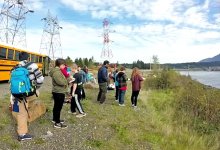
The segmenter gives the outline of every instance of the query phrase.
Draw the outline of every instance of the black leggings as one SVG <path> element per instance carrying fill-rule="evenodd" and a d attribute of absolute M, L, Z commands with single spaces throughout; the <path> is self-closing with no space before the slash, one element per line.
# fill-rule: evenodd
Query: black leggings
<path fill-rule="evenodd" d="M 139 93 L 139 91 L 132 91 L 131 101 L 132 105 L 137 106 L 137 100 Z"/>
<path fill-rule="evenodd" d="M 60 123 L 60 115 L 63 105 L 65 97 L 65 94 L 61 93 L 54 93 L 53 91 L 52 95 L 53 94 L 54 103 L 53 112 L 53 121 L 57 122 L 55 123 Z"/>

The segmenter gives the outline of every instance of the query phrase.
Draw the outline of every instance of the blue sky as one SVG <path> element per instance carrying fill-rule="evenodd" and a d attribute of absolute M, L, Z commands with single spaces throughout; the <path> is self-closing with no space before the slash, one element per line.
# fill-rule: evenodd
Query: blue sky
<path fill-rule="evenodd" d="M 116 31 L 109 34 L 111 42 L 110 47 L 113 53 L 113 58 L 110 59 L 111 62 L 132 62 L 138 59 L 148 63 L 152 61 L 151 59 L 153 55 L 157 55 L 159 59 L 160 63 L 170 63 L 195 62 L 205 58 L 212 57 L 220 53 L 220 0 L 29 0 L 27 3 L 28 8 L 36 11 L 32 14 L 28 14 L 26 19 L 27 29 L 27 45 L 29 50 L 39 50 L 43 29 L 44 22 L 39 20 L 47 16 L 48 8 L 50 9 L 51 14 L 58 17 L 60 24 L 63 28 L 60 32 L 62 48 L 64 57 L 70 56 L 73 59 L 80 57 L 94 57 L 96 61 L 102 62 L 103 58 L 100 58 L 103 45 L 102 30 L 102 22 L 104 18 L 108 18 L 111 22 L 109 30 Z M 2 6 L 3 0 L 0 0 Z"/>

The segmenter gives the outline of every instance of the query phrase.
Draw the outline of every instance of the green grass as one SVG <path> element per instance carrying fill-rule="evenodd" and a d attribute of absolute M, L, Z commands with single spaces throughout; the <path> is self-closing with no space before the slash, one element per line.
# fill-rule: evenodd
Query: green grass
<path fill-rule="evenodd" d="M 158 149 L 167 150 L 217 150 L 220 148 L 219 143 L 219 132 L 207 135 L 200 135 L 191 128 L 188 123 L 189 121 L 185 114 L 178 116 L 179 120 L 173 117 L 175 113 L 174 104 L 175 99 L 173 91 L 149 91 L 141 90 L 138 103 L 138 109 L 134 110 L 130 105 L 130 90 L 127 91 L 126 96 L 125 107 L 119 107 L 117 103 L 114 100 L 114 91 L 110 91 L 107 95 L 106 103 L 102 105 L 96 102 L 96 97 L 99 89 L 86 89 L 87 99 L 88 100 L 82 101 L 84 109 L 88 115 L 84 118 L 78 120 L 67 113 L 69 107 L 68 105 L 63 107 L 62 115 L 67 121 L 69 126 L 74 126 L 78 124 L 82 124 L 81 129 L 82 129 L 81 133 L 71 133 L 74 134 L 85 134 L 85 138 L 82 142 L 93 149 L 108 150 L 119 150 L 123 149 L 142 150 L 151 149 L 160 150 Z M 2 135 L 0 137 L 0 145 L 9 149 L 22 149 L 22 146 L 16 139 L 15 122 L 12 118 L 8 110 L 8 96 L 0 100 L 3 101 L 0 105 L 0 130 Z M 39 132 L 37 126 L 44 126 L 44 130 L 51 129 L 51 123 L 50 123 L 53 105 L 53 101 L 49 92 L 42 92 L 40 98 L 46 105 L 48 109 L 47 113 L 32 123 L 37 127 L 32 131 L 35 133 Z M 41 137 L 37 137 L 29 144 L 35 144 L 39 146 L 49 144 L 50 141 L 44 141 Z M 62 130 L 63 133 L 70 132 L 67 130 Z M 85 126 L 89 123 L 89 128 Z"/>
<path fill-rule="evenodd" d="M 216 150 L 220 148 L 219 146 L 219 142 L 217 142 L 219 138 L 219 132 L 209 135 L 204 134 L 202 135 L 193 130 L 193 128 L 189 126 L 190 122 L 189 117 L 182 114 L 176 118 L 172 117 L 173 115 L 174 117 L 175 110 L 173 106 L 175 101 L 172 91 L 164 91 L 160 90 L 162 91 L 153 91 L 149 93 L 148 92 L 149 97 L 145 104 L 149 106 L 150 112 L 152 116 L 152 123 L 156 126 L 154 130 L 154 134 L 152 131 L 148 136 L 147 134 L 146 140 L 150 141 L 158 146 L 159 144 L 162 149 L 178 149 L 183 150 L 187 149 L 200 150 L 208 150 L 206 149 L 212 150 L 210 149 Z M 181 121 L 185 121 L 182 124 Z"/>

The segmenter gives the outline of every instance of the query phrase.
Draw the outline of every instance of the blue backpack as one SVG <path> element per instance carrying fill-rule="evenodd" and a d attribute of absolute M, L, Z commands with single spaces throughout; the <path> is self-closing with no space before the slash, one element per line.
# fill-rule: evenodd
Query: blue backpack
<path fill-rule="evenodd" d="M 36 93 L 36 89 L 33 87 L 29 77 L 29 72 L 26 67 L 15 67 L 13 71 L 11 72 L 10 83 L 10 90 L 12 95 L 17 98 L 21 100 L 24 99 L 26 100 L 26 97 L 34 95 Z"/>

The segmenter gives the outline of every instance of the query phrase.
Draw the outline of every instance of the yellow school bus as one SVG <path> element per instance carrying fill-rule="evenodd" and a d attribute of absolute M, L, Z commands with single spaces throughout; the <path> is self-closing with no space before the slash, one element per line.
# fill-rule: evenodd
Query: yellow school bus
<path fill-rule="evenodd" d="M 14 66 L 16 66 L 19 62 L 19 53 L 22 52 L 26 52 L 29 54 L 29 58 L 31 62 L 35 62 L 38 66 L 39 68 L 42 72 L 44 76 L 48 74 L 49 70 L 49 64 L 50 60 L 48 56 L 37 53 L 24 50 L 10 46 L 7 46 L 3 44 L 0 44 L 0 81 L 5 81 L 9 80 L 10 76 L 10 72 Z"/>

